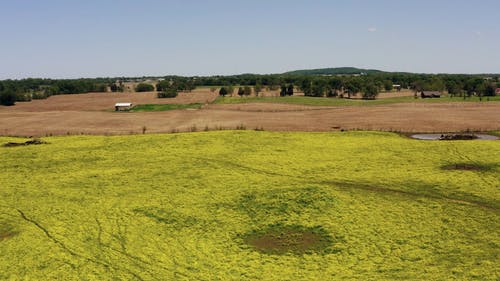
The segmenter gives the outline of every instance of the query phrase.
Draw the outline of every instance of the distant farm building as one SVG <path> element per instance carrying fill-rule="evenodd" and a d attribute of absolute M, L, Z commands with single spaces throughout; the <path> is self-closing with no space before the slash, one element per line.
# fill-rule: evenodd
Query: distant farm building
<path fill-rule="evenodd" d="M 132 107 L 132 103 L 116 103 L 115 106 L 115 111 L 127 111 L 131 109 Z"/>
<path fill-rule="evenodd" d="M 398 90 L 396 91 L 400 91 L 402 87 L 400 87 L 402 86 L 398 84 L 394 84 L 393 83 L 392 88 Z"/>
<path fill-rule="evenodd" d="M 441 94 L 440 92 L 436 91 L 422 91 L 421 94 L 421 98 L 440 98 Z"/>

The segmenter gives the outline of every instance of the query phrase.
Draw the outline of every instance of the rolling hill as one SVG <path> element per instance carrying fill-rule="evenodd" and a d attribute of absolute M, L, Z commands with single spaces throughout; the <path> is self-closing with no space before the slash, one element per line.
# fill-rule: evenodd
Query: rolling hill
<path fill-rule="evenodd" d="M 283 74 L 292 75 L 348 75 L 365 73 L 368 74 L 378 73 L 382 73 L 383 71 L 371 69 L 364 69 L 352 67 L 340 67 L 336 68 L 312 69 L 298 70 L 286 72 Z"/>

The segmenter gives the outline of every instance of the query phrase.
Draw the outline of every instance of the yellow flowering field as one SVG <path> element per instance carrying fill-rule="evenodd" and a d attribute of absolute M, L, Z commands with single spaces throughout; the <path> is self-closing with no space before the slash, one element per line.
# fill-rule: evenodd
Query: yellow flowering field
<path fill-rule="evenodd" d="M 244 131 L 218 131 L 177 134 L 120 136 L 71 136 L 42 138 L 47 144 L 0 148 L 0 280 L 417 280 L 499 280 L 500 141 L 418 141 L 392 133 L 372 132 L 295 133 Z M 0 137 L 0 143 L 27 141 L 16 138 Z"/>

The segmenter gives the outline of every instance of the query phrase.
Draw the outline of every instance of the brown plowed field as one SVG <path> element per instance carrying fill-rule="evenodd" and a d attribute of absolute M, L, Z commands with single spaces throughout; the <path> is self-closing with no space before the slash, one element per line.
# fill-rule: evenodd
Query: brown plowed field
<path fill-rule="evenodd" d="M 115 102 L 131 102 L 137 104 L 182 103 L 210 103 L 218 95 L 205 88 L 188 93 L 181 93 L 176 99 L 157 99 L 154 93 L 100 93 L 53 96 L 46 100 L 40 100 L 24 103 L 18 103 L 12 107 L 0 107 L 0 135 L 35 136 L 74 134 L 118 134 L 141 133 L 144 126 L 147 133 L 200 130 L 208 129 L 234 129 L 240 125 L 248 129 L 262 128 L 266 130 L 289 131 L 326 131 L 342 129 L 393 130 L 407 132 L 441 132 L 460 131 L 469 129 L 482 131 L 500 130 L 500 102 L 405 103 L 375 106 L 323 107 L 287 104 L 258 103 L 218 105 L 210 104 L 198 110 L 177 110 L 173 111 L 132 113 L 126 112 L 113 112 Z"/>

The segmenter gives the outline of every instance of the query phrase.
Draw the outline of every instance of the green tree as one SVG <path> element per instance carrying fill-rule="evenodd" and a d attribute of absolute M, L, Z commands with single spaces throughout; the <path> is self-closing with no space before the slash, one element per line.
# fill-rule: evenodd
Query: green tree
<path fill-rule="evenodd" d="M 363 99 L 375 99 L 379 93 L 379 88 L 373 84 L 370 84 L 364 88 L 363 93 Z"/>
<path fill-rule="evenodd" d="M 96 92 L 108 92 L 108 85 L 103 83 L 97 83 L 99 84 L 95 84 L 94 87 L 93 91 Z"/>
<path fill-rule="evenodd" d="M 360 84 L 359 80 L 353 80 L 355 79 L 347 81 L 347 82 L 345 86 L 345 89 L 347 92 L 349 100 L 352 97 L 350 96 L 355 96 L 357 93 L 361 91 L 361 82 Z"/>
<path fill-rule="evenodd" d="M 255 84 L 254 89 L 255 94 L 258 98 L 260 92 L 262 91 L 262 84 L 261 86 L 260 82 L 259 82 Z"/>
<path fill-rule="evenodd" d="M 310 91 L 311 96 L 318 97 L 323 97 L 327 91 L 328 85 L 327 81 L 323 79 L 315 79 L 317 80 L 313 81 L 311 92 Z"/>
<path fill-rule="evenodd" d="M 109 85 L 111 92 L 118 92 L 123 91 L 123 88 L 122 88 L 118 85 L 116 83 L 112 83 Z"/>
<path fill-rule="evenodd" d="M 393 88 L 393 82 L 390 80 L 387 80 L 383 81 L 383 86 L 385 91 L 391 91 Z"/>
<path fill-rule="evenodd" d="M 156 90 L 160 92 L 161 91 L 163 91 L 171 87 L 170 81 L 164 80 L 160 81 L 156 84 Z"/>
<path fill-rule="evenodd" d="M 469 97 L 473 95 L 477 90 L 479 87 L 479 85 L 483 84 L 484 80 L 482 78 L 476 77 L 475 78 L 471 78 L 466 81 L 465 84 L 465 89 Z"/>
<path fill-rule="evenodd" d="M 178 96 L 178 92 L 177 89 L 173 88 L 167 88 L 160 92 L 158 92 L 157 97 L 160 98 L 174 98 Z"/>
<path fill-rule="evenodd" d="M 219 91 L 219 95 L 225 97 L 228 93 L 227 89 L 224 87 L 222 87 Z"/>
<path fill-rule="evenodd" d="M 478 95 L 478 96 L 481 102 L 482 100 L 482 98 L 486 91 L 486 86 L 484 82 L 479 84 L 475 87 L 476 94 Z"/>
<path fill-rule="evenodd" d="M 487 96 L 495 96 L 496 92 L 496 89 L 495 84 L 489 83 L 488 84 L 486 87 L 484 95 Z"/>
<path fill-rule="evenodd" d="M 343 86 L 343 80 L 337 77 L 332 77 L 329 81 L 329 87 L 334 91 L 332 92 L 337 92 L 341 90 Z"/>
<path fill-rule="evenodd" d="M 1 93 L 0 94 L 0 104 L 3 105 L 7 106 L 11 106 L 15 105 L 17 98 L 16 94 L 13 91 L 7 90 Z"/>
<path fill-rule="evenodd" d="M 155 87 L 153 85 L 145 83 L 140 83 L 136 86 L 135 91 L 138 92 L 150 92 L 155 90 Z"/>
<path fill-rule="evenodd" d="M 424 90 L 425 88 L 425 81 L 421 80 L 416 80 L 418 81 L 413 81 L 411 84 L 412 90 L 413 88 L 416 92 L 420 92 Z"/>
<path fill-rule="evenodd" d="M 446 89 L 444 81 L 441 78 L 437 77 L 433 77 L 430 82 L 429 81 L 428 87 L 426 90 L 438 91 L 442 91 Z"/>
<path fill-rule="evenodd" d="M 463 85 L 458 82 L 454 80 L 450 80 L 446 82 L 446 90 L 447 90 L 450 97 L 458 96 L 462 94 L 463 90 Z"/>
<path fill-rule="evenodd" d="M 286 85 L 281 85 L 280 96 L 283 97 L 287 95 L 287 89 Z"/>
<path fill-rule="evenodd" d="M 301 78 L 299 86 L 301 90 L 304 94 L 306 96 L 311 96 L 312 94 L 312 84 L 313 84 L 312 80 L 308 77 Z"/>
<path fill-rule="evenodd" d="M 286 94 L 289 96 L 293 96 L 294 92 L 294 86 L 293 84 L 289 84 L 287 89 Z"/>

